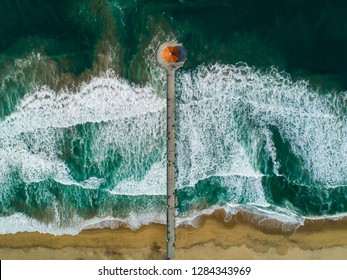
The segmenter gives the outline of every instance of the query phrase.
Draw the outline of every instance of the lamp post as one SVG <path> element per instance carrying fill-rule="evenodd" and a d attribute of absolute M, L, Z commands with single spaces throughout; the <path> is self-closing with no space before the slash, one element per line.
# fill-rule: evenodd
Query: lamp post
<path fill-rule="evenodd" d="M 186 51 L 182 44 L 174 41 L 169 41 L 160 45 L 157 54 L 157 60 L 160 66 L 166 70 L 167 74 L 167 238 L 166 245 L 167 259 L 175 259 L 175 208 L 176 204 L 175 191 L 175 120 L 175 72 L 178 68 L 182 67 L 186 59 Z"/>

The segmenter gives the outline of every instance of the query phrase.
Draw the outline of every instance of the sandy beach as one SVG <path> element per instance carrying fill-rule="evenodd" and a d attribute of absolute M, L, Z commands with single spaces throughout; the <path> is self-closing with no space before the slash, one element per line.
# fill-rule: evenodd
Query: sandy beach
<path fill-rule="evenodd" d="M 347 259 L 347 228 L 346 220 L 334 221 L 323 220 L 315 221 L 308 221 L 296 231 L 292 233 L 269 232 L 258 228 L 246 221 L 242 215 L 236 215 L 231 222 L 225 223 L 222 213 L 217 213 L 202 218 L 201 225 L 197 228 L 190 226 L 177 228 L 176 259 Z M 24 233 L 0 235 L 0 259 L 69 259 L 73 260 L 80 259 L 165 259 L 165 225 L 152 224 L 135 231 L 124 227 L 116 229 L 98 229 L 86 230 L 75 236 L 68 235 L 56 236 L 48 234 L 32 233 Z"/>

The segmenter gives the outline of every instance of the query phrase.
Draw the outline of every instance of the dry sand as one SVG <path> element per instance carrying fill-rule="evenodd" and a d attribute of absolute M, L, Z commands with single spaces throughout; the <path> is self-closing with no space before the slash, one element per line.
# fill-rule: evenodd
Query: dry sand
<path fill-rule="evenodd" d="M 325 220 L 315 221 L 306 221 L 304 226 L 300 227 L 297 231 L 290 233 L 282 233 L 273 227 L 261 228 L 253 226 L 243 214 L 237 215 L 228 223 L 224 222 L 223 213 L 217 213 L 203 218 L 199 227 L 195 228 L 190 226 L 178 228 L 176 234 L 176 259 L 347 259 L 347 221 L 329 221 Z M 36 233 L 23 233 L 0 235 L 0 259 L 165 259 L 165 238 L 166 230 L 164 225 L 152 224 L 135 231 L 123 227 L 116 229 L 100 229 L 86 230 L 75 236 L 68 235 L 58 236 Z"/>

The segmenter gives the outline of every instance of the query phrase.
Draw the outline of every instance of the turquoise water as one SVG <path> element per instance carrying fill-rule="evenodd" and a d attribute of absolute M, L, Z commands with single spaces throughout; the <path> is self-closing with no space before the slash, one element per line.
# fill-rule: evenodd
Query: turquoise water
<path fill-rule="evenodd" d="M 176 186 L 178 198 L 177 224 L 194 224 L 197 217 L 222 208 L 230 215 L 239 211 L 246 211 L 284 224 L 283 229 L 293 229 L 302 224 L 305 218 L 338 218 L 347 215 L 347 91 L 345 63 L 347 59 L 345 14 L 347 10 L 343 1 L 212 1 L 109 1 L 97 0 L 81 1 L 36 1 L 27 2 L 17 1 L 0 1 L 0 106 L 0 232 L 36 231 L 57 234 L 76 234 L 83 229 L 98 227 L 116 227 L 124 223 L 134 229 L 150 223 L 165 223 L 166 167 L 166 124 L 165 73 L 156 65 L 155 52 L 160 42 L 170 39 L 182 41 L 188 51 L 188 62 L 177 74 Z"/>

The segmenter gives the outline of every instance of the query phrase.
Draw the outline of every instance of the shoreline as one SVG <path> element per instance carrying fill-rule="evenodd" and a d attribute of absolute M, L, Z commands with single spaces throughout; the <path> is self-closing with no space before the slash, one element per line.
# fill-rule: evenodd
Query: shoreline
<path fill-rule="evenodd" d="M 305 220 L 305 224 L 292 232 L 282 232 L 276 227 L 258 227 L 249 221 L 256 218 L 248 213 L 240 213 L 233 215 L 229 221 L 225 222 L 225 211 L 216 211 L 212 214 L 199 217 L 200 226 L 196 228 L 192 226 L 181 226 L 176 229 L 176 259 L 347 259 L 347 217 L 337 221 L 324 219 L 318 220 Z M 134 231 L 123 226 L 116 229 L 88 229 L 75 236 L 69 235 L 62 235 L 58 236 L 33 232 L 25 232 L 0 235 L 0 259 L 165 259 L 166 226 L 161 224 L 151 224 Z"/>

